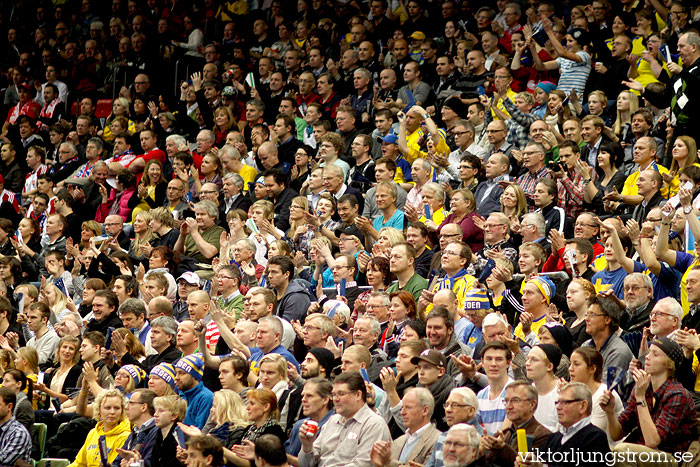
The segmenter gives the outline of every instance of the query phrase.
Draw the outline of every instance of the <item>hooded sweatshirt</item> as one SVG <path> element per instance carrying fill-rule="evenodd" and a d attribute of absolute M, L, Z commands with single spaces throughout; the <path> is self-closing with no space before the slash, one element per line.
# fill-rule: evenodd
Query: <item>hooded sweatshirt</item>
<path fill-rule="evenodd" d="M 131 426 L 129 420 L 125 418 L 116 426 L 111 430 L 105 433 L 103 422 L 99 422 L 89 433 L 84 444 L 78 453 L 74 462 L 68 467 L 100 467 L 101 461 L 98 443 L 100 436 L 105 436 L 106 443 L 108 451 L 108 463 L 111 464 L 118 455 L 117 449 L 121 448 L 131 433 Z"/>
<path fill-rule="evenodd" d="M 290 322 L 297 320 L 303 322 L 306 316 L 311 303 L 311 298 L 306 288 L 293 279 L 289 284 L 285 293 L 278 303 L 275 314 L 280 317 L 285 319 Z"/>

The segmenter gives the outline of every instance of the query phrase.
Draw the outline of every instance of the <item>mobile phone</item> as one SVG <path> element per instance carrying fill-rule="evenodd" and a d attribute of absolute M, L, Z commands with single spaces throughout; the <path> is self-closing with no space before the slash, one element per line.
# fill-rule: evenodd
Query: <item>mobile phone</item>
<path fill-rule="evenodd" d="M 61 408 L 61 406 L 60 399 L 56 397 L 57 398 L 51 398 L 51 402 L 56 412 L 60 412 Z"/>
<path fill-rule="evenodd" d="M 113 333 L 115 329 L 114 327 L 108 327 L 105 344 L 105 349 L 110 350 L 111 350 L 112 336 Z"/>
<path fill-rule="evenodd" d="M 424 204 L 424 211 L 426 219 L 430 220 L 432 219 L 432 215 L 430 207 L 428 204 Z"/>
<path fill-rule="evenodd" d="M 346 279 L 344 278 L 342 279 L 341 280 L 339 286 L 339 291 L 338 295 L 342 297 L 346 296 L 345 295 L 346 289 Z"/>
<path fill-rule="evenodd" d="M 45 375 L 45 372 L 40 370 L 37 376 L 37 383 L 43 384 Z"/>
<path fill-rule="evenodd" d="M 485 94 L 485 90 L 483 86 L 482 85 L 478 85 L 480 86 L 477 86 L 476 91 L 478 96 L 481 96 Z"/>
<path fill-rule="evenodd" d="M 562 106 L 565 106 L 569 104 L 570 100 L 570 96 L 567 95 L 563 101 L 562 102 Z"/>

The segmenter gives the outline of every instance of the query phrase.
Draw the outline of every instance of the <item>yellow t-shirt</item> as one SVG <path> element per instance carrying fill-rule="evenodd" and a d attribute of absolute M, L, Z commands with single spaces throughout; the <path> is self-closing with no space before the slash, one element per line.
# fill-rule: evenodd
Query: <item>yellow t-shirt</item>
<path fill-rule="evenodd" d="M 682 276 L 680 283 L 680 299 L 683 310 L 683 317 L 689 312 L 689 303 L 687 293 L 687 277 L 689 273 L 692 269 L 700 264 L 700 257 L 696 257 L 694 260 Z"/>
<path fill-rule="evenodd" d="M 531 326 L 531 330 L 535 335 L 539 336 L 539 330 L 547 321 L 547 315 L 546 312 L 543 316 L 538 319 L 533 321 Z M 523 332 L 522 327 L 522 323 L 519 323 L 516 328 L 514 334 L 517 337 L 524 340 L 526 336 Z"/>
<path fill-rule="evenodd" d="M 440 208 L 440 209 L 432 213 L 431 220 L 438 226 L 440 226 L 445 219 L 448 214 L 444 209 L 445 208 Z M 421 215 L 418 220 L 423 223 L 425 223 L 427 219 L 426 219 L 425 215 Z"/>
<path fill-rule="evenodd" d="M 633 173 L 629 175 L 625 181 L 623 189 L 621 195 L 625 196 L 629 196 L 638 195 L 638 189 L 637 182 L 640 174 L 640 170 L 638 170 Z M 662 174 L 668 174 L 669 170 L 659 164 L 654 162 L 645 170 L 654 169 L 658 170 Z M 669 196 L 669 188 L 665 185 L 661 188 L 661 193 L 663 197 L 668 198 Z"/>
<path fill-rule="evenodd" d="M 496 106 L 498 109 L 509 117 L 510 117 L 510 115 L 508 111 L 507 111 L 503 102 L 503 99 L 499 98 L 498 103 L 497 101 Z M 511 89 L 508 89 L 507 94 L 507 98 L 512 102 L 514 102 L 517 93 Z M 498 119 L 498 118 L 494 110 L 492 108 L 491 113 L 492 111 L 492 116 L 494 119 Z"/>
<path fill-rule="evenodd" d="M 423 129 L 419 128 L 409 135 L 407 135 L 408 154 L 404 154 L 404 159 L 411 164 L 418 158 L 427 158 L 427 152 L 422 150 L 418 142 L 424 134 Z M 451 152 L 446 142 L 446 135 L 444 130 L 438 130 L 440 137 L 438 144 L 435 149 L 435 153 L 448 154 Z"/>
<path fill-rule="evenodd" d="M 477 278 L 466 273 L 465 275 L 455 280 L 452 286 L 452 290 L 455 294 L 458 300 L 458 304 L 459 310 L 464 310 L 466 294 L 475 287 L 477 283 Z M 450 280 L 447 278 L 443 278 L 436 283 L 432 291 L 433 292 L 437 292 L 437 291 L 450 288 Z M 433 309 L 433 305 L 431 302 L 426 309 L 426 315 Z"/>
<path fill-rule="evenodd" d="M 243 191 L 248 192 L 249 183 L 253 183 L 258 173 L 256 169 L 248 165 L 244 164 L 240 170 L 239 173 L 244 180 L 244 184 Z"/>

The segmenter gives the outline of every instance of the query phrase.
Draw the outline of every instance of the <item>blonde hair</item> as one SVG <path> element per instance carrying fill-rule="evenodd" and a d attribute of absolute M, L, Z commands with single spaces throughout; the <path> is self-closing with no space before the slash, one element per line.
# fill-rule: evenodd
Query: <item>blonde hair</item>
<path fill-rule="evenodd" d="M 616 135 L 620 135 L 624 126 L 631 121 L 631 117 L 634 112 L 639 109 L 639 100 L 637 95 L 628 90 L 624 90 L 618 94 L 617 99 L 623 94 L 627 94 L 629 101 L 629 108 L 627 117 L 628 121 L 622 121 L 623 117 L 620 110 L 616 110 L 616 119 L 614 125 L 613 130 Z"/>
<path fill-rule="evenodd" d="M 169 395 L 165 396 L 155 397 L 153 403 L 154 407 L 160 406 L 162 409 L 172 413 L 177 417 L 177 421 L 183 421 L 186 415 L 187 407 L 187 403 L 184 399 L 177 395 Z"/>
<path fill-rule="evenodd" d="M 174 219 L 172 213 L 169 208 L 162 206 L 157 208 L 156 208 L 149 211 L 152 220 L 155 220 L 167 227 L 173 227 L 174 223 Z"/>
<path fill-rule="evenodd" d="M 590 281 L 583 278 L 575 278 L 570 282 L 576 283 L 582 288 L 587 297 L 589 301 L 596 297 L 596 292 L 595 287 Z"/>
<path fill-rule="evenodd" d="M 301 206 L 305 212 L 310 212 L 308 199 L 304 196 L 298 196 L 292 199 L 291 205 Z M 290 218 L 290 227 L 288 231 L 288 236 L 292 237 L 299 226 L 306 225 L 305 219 L 303 217 L 299 220 L 294 220 Z"/>
<path fill-rule="evenodd" d="M 52 320 L 57 319 L 60 313 L 66 309 L 67 303 L 67 299 L 65 294 L 54 284 L 47 284 L 45 287 L 54 291 L 56 296 L 56 299 L 53 305 L 49 305 L 49 307 L 53 316 L 50 319 Z"/>
<path fill-rule="evenodd" d="M 459 193 L 464 197 L 465 201 L 469 207 L 467 209 L 467 213 L 473 212 L 476 208 L 476 203 L 474 195 L 471 190 L 467 189 L 459 189 L 454 191 L 453 195 Z"/>
<path fill-rule="evenodd" d="M 388 246 L 392 247 L 400 243 L 405 243 L 405 238 L 402 232 L 395 228 L 391 227 L 383 227 L 379 232 L 379 237 L 384 233 L 389 241 L 390 245 Z"/>
<path fill-rule="evenodd" d="M 150 240 L 156 237 L 151 230 L 150 225 L 150 221 L 153 217 L 149 211 L 139 211 L 133 219 L 142 218 L 147 226 L 146 232 L 141 234 L 135 232 L 135 237 L 132 243 L 131 250 L 138 254 L 140 253 L 140 246 L 150 245 Z"/>
<path fill-rule="evenodd" d="M 38 363 L 39 358 L 38 353 L 36 349 L 32 347 L 22 347 L 17 350 L 17 356 L 22 359 L 27 363 L 28 368 L 25 372 L 25 374 L 37 374 L 39 370 Z"/>
<path fill-rule="evenodd" d="M 216 414 L 215 421 L 217 425 L 222 425 L 226 422 L 230 422 L 234 427 L 246 427 L 249 423 L 244 401 L 238 393 L 229 389 L 221 389 L 214 393 L 213 405 L 216 407 Z"/>
<path fill-rule="evenodd" d="M 515 192 L 517 201 L 516 206 L 516 212 L 511 214 L 519 218 L 521 216 L 526 212 L 527 208 L 527 203 L 524 191 L 519 185 L 515 184 L 509 184 L 504 190 L 504 192 L 510 188 L 516 191 Z M 501 205 L 501 212 L 505 214 L 505 209 L 503 203 L 503 195 L 501 195 L 500 203 Z"/>
<path fill-rule="evenodd" d="M 265 363 L 271 363 L 276 365 L 276 369 L 284 381 L 289 381 L 287 366 L 287 360 L 283 356 L 279 354 L 272 353 L 266 355 L 261 358 L 259 362 L 258 367 L 259 369 Z"/>
<path fill-rule="evenodd" d="M 119 422 L 126 420 L 126 413 L 125 409 L 126 403 L 126 399 L 124 395 L 117 389 L 106 389 L 99 393 L 95 399 L 93 407 L 93 417 L 96 421 L 101 422 L 100 414 L 100 410 L 104 402 L 108 398 L 119 398 L 120 402 L 121 402 L 122 410 Z"/>
<path fill-rule="evenodd" d="M 93 232 L 96 237 L 102 234 L 102 230 L 100 224 L 93 220 L 84 221 L 81 225 L 81 229 L 87 229 Z M 80 247 L 84 247 L 88 246 L 88 242 L 83 242 L 81 239 Z"/>
<path fill-rule="evenodd" d="M 268 220 L 272 219 L 274 214 L 274 207 L 273 203 L 267 200 L 258 200 L 250 207 L 250 212 L 257 208 L 262 210 L 264 218 Z"/>
<path fill-rule="evenodd" d="M 79 351 L 80 345 L 80 341 L 76 336 L 66 335 L 60 339 L 58 344 L 56 348 L 53 360 L 55 364 L 60 364 L 60 358 L 59 354 L 61 347 L 64 343 L 70 343 L 74 345 L 75 349 L 75 354 L 73 358 L 73 364 L 77 364 L 79 360 L 80 356 Z"/>
<path fill-rule="evenodd" d="M 525 242 L 519 247 L 519 252 L 526 251 L 530 252 L 534 256 L 535 260 L 539 261 L 538 270 L 540 270 L 544 264 L 547 258 L 546 252 L 542 246 L 536 243 L 532 242 Z"/>

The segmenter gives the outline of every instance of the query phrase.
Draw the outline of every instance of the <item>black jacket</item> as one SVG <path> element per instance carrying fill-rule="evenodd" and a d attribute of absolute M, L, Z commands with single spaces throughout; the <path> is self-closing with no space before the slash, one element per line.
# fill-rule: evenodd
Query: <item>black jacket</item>
<path fill-rule="evenodd" d="M 154 443 L 150 461 L 150 467 L 185 467 L 176 457 L 176 449 L 178 445 L 174 432 L 175 424 L 173 426 L 165 438 L 164 438 L 160 429 L 156 428 Z"/>
<path fill-rule="evenodd" d="M 445 416 L 444 405 L 450 393 L 454 386 L 453 378 L 448 374 L 446 373 L 428 388 L 433 396 L 435 402 L 435 406 L 431 421 L 435 423 L 438 430 L 445 432 L 449 429 L 449 427 L 444 419 Z M 420 383 L 418 387 L 423 387 Z"/>
<path fill-rule="evenodd" d="M 290 227 L 289 217 L 290 213 L 290 208 L 292 201 L 299 194 L 290 188 L 286 187 L 277 197 L 274 201 L 274 226 L 286 233 Z"/>
<path fill-rule="evenodd" d="M 106 336 L 109 327 L 118 328 L 123 327 L 123 324 L 117 313 L 116 308 L 110 315 L 100 322 L 94 319 L 94 318 L 87 323 L 86 332 L 92 331 L 96 331 L 101 333 Z"/>
<path fill-rule="evenodd" d="M 131 354 L 127 353 L 122 358 L 122 362 L 124 365 L 129 364 L 137 365 L 144 369 L 148 374 L 157 365 L 164 362 L 167 363 L 175 363 L 178 359 L 182 357 L 182 353 L 172 344 L 161 353 L 147 356 L 142 363 L 135 359 Z"/>
<path fill-rule="evenodd" d="M 592 457 L 585 464 L 589 466 L 605 466 L 603 459 L 610 450 L 605 432 L 591 424 L 580 429 L 580 430 L 564 443 L 561 442 L 563 435 L 559 432 L 552 433 L 547 441 L 540 450 L 539 453 L 546 456 L 555 453 L 560 453 L 570 455 L 570 451 L 576 451 L 577 456 L 580 452 L 584 458 L 588 458 L 586 453 L 594 453 L 603 462 L 591 462 Z M 572 464 L 565 462 L 553 462 L 559 456 L 550 456 L 548 464 L 551 467 L 568 466 Z"/>

